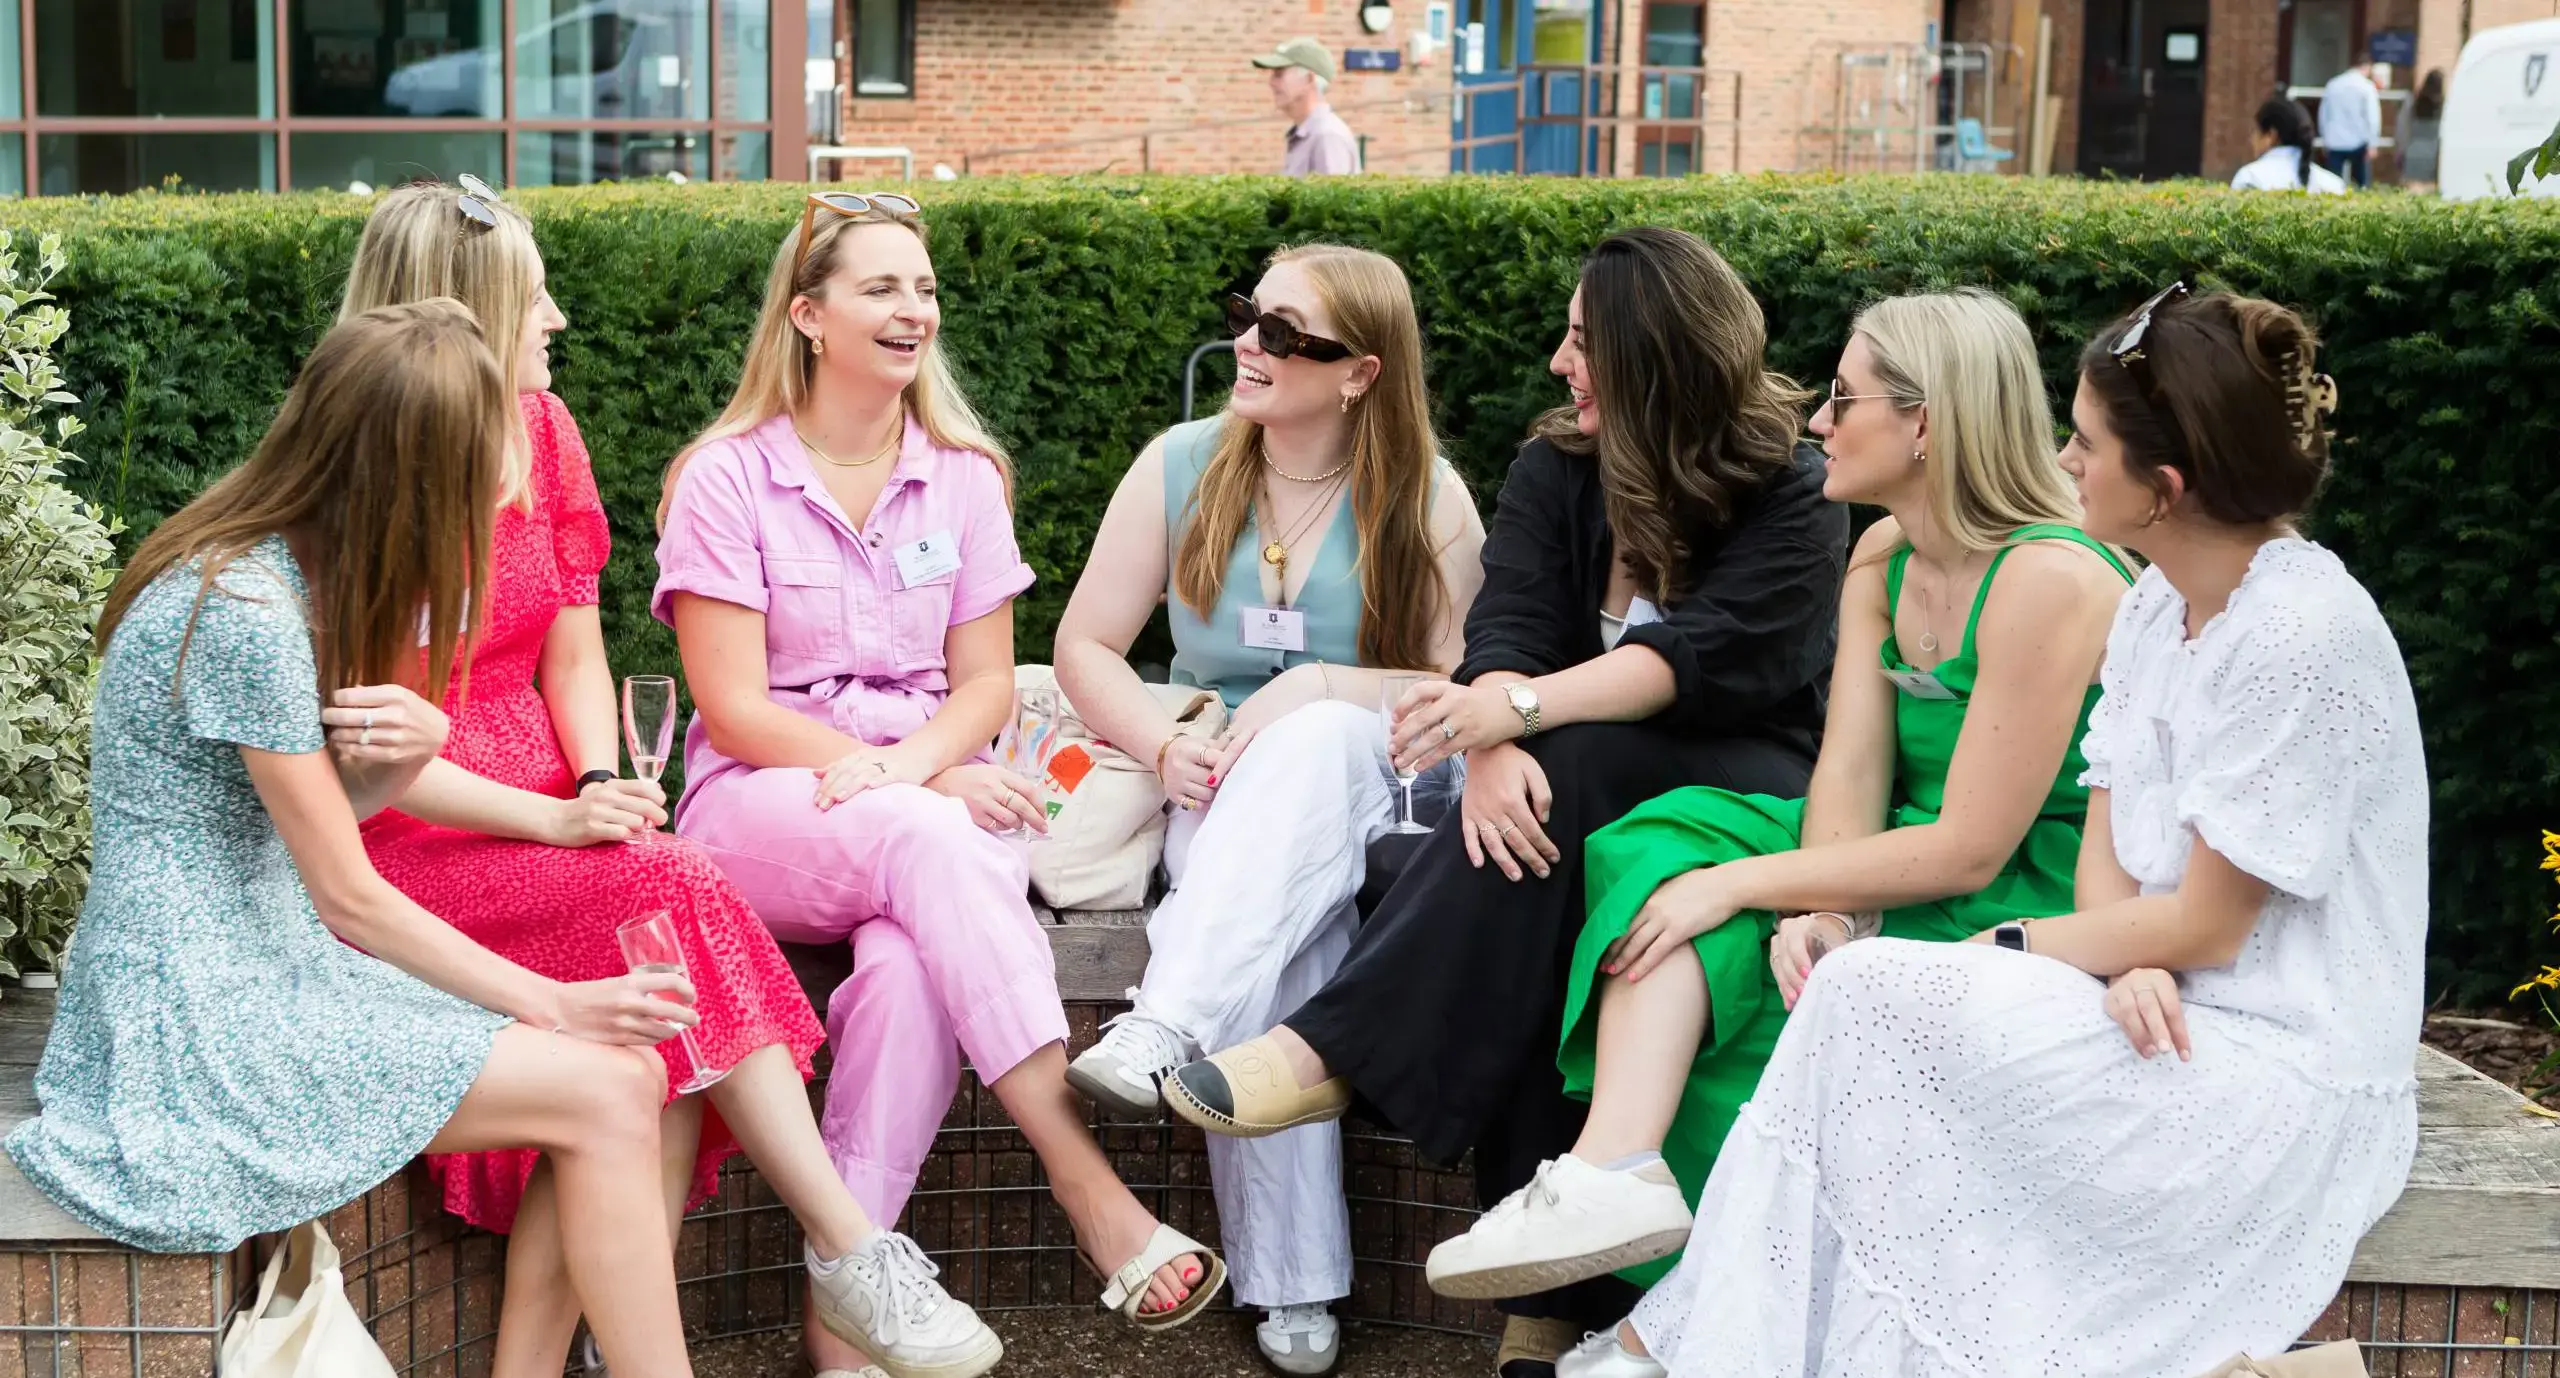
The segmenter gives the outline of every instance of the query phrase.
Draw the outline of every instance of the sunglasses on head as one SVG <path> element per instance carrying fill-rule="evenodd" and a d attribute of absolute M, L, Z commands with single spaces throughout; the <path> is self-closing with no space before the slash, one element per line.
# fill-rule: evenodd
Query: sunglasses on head
<path fill-rule="evenodd" d="M 503 199 L 478 176 L 465 172 L 457 176 L 456 183 L 462 193 L 457 199 L 457 209 L 467 223 L 483 231 L 495 229 L 500 222 L 494 208 Z"/>
<path fill-rule="evenodd" d="M 2144 303 L 2134 314 L 2133 319 L 2110 348 L 2110 355 L 2138 387 L 2146 403 L 2157 409 L 2152 372 L 2146 342 L 2156 312 L 2168 304 L 2186 299 L 2190 289 L 2183 278 L 2165 288 Z"/>
<path fill-rule="evenodd" d="M 1303 331 L 1276 314 L 1259 311 L 1249 297 L 1231 293 L 1225 300 L 1225 323 L 1231 335 L 1240 338 L 1247 330 L 1257 330 L 1259 346 L 1263 352 L 1277 358 L 1301 357 L 1316 362 L 1331 362 L 1350 357 L 1353 351 L 1341 342 Z"/>
<path fill-rule="evenodd" d="M 821 210 L 849 219 L 858 219 L 876 215 L 889 221 L 910 222 L 921 213 L 921 205 L 903 194 L 887 193 L 820 192 L 809 195 L 806 201 L 793 270 L 795 283 L 808 254 L 817 215 Z"/>

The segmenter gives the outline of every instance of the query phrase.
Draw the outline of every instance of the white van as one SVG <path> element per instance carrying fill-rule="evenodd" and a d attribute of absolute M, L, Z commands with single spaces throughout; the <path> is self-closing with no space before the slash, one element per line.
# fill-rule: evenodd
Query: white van
<path fill-rule="evenodd" d="M 2445 199 L 2464 200 L 2505 194 L 2506 167 L 2519 153 L 2539 145 L 2560 123 L 2560 18 L 2489 29 L 2473 35 L 2463 48 L 2448 90 L 2441 128 L 2439 185 Z M 2526 188 L 2526 196 L 2560 196 L 2560 175 L 2552 175 Z"/>

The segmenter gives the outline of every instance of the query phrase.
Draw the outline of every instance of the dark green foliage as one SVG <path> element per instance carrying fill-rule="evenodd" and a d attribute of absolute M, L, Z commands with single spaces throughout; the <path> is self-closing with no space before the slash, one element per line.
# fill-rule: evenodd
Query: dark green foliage
<path fill-rule="evenodd" d="M 2068 406 L 2072 362 L 2087 332 L 2181 273 L 2293 303 L 2321 325 L 2343 394 L 2336 470 L 2315 528 L 2376 591 L 2397 629 L 2419 691 L 2436 785 L 2435 981 L 2468 997 L 2506 989 L 2524 968 L 2542 901 L 2532 862 L 2560 773 L 2560 203 L 2443 204 L 2404 197 L 2323 198 L 1989 178 L 1592 183 L 1533 180 L 1041 180 L 934 186 L 928 197 L 955 358 L 1019 463 L 1018 530 L 1041 582 L 1022 604 L 1021 656 L 1039 660 L 1115 479 L 1140 444 L 1178 416 L 1184 358 L 1218 333 L 1217 295 L 1250 282 L 1274 247 L 1327 238 L 1391 253 L 1413 277 L 1449 452 L 1487 503 L 1529 418 L 1562 396 L 1544 371 L 1582 252 L 1612 226 L 1662 222 L 1698 230 L 1733 261 L 1766 306 L 1777 365 L 1807 381 L 1825 380 L 1854 310 L 1879 295 L 1964 283 L 1996 286 L 2036 327 L 2059 402 Z M 366 201 L 321 195 L 16 203 L 13 225 L 65 231 L 72 265 L 56 288 L 78 322 L 63 363 L 91 427 L 78 480 L 140 533 L 247 450 L 300 356 L 328 321 Z M 726 398 L 772 252 L 799 213 L 794 188 L 611 188 L 526 194 L 569 326 L 554 352 L 558 387 L 584 428 L 621 545 L 606 582 L 607 630 L 622 667 L 673 665 L 670 639 L 646 617 L 651 515 L 663 462 Z M 1203 400 L 1214 405 L 1226 373 L 1204 367 Z"/>

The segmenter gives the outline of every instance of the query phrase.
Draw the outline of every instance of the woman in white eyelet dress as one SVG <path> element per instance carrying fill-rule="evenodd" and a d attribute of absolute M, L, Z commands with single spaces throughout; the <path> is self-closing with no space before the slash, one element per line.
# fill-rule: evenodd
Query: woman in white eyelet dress
<path fill-rule="evenodd" d="M 2091 532 L 2130 541 L 2155 561 L 2120 608 L 2086 740 L 2092 818 L 2080 871 L 2082 913 L 2028 925 L 2023 954 L 1995 944 L 1858 940 L 1822 959 L 1705 1190 L 1685 1258 L 1615 1335 L 1596 1336 L 1559 1364 L 1559 1378 L 1870 1376 L 2190 1378 L 2238 1352 L 2273 1353 L 2292 1343 L 2335 1295 L 2357 1242 L 2399 1195 L 2416 1145 L 2414 1061 L 2423 1001 L 2428 786 L 2412 693 L 2396 644 L 2375 603 L 2332 553 L 2291 533 L 2290 512 L 2230 524 L 2196 510 L 2232 506 L 2228 479 L 2204 487 L 2169 469 L 2157 500 L 2110 423 L 2132 420 L 2114 361 L 2092 348 L 2064 462 L 2080 480 Z M 2154 325 L 2153 359 L 2184 353 L 2188 368 L 2158 368 L 2162 392 L 2213 368 L 2311 382 L 2308 328 L 2270 304 L 2179 297 Z M 2209 873 L 2248 900 L 2218 947 L 2174 978 L 2107 954 L 2161 948 L 2166 924 L 2207 923 Z M 2197 627 L 2171 569 L 2173 550 L 2185 578 L 2221 559 L 2228 602 Z M 2300 494 L 2306 503 L 2326 460 L 2310 404 L 2296 399 Z M 2184 1022 L 2185 1057 L 2135 1007 L 2137 993 Z M 2235 447 L 2189 433 L 2183 450 L 2208 472 Z M 2298 330 L 2298 357 L 2277 348 L 2271 322 Z"/>

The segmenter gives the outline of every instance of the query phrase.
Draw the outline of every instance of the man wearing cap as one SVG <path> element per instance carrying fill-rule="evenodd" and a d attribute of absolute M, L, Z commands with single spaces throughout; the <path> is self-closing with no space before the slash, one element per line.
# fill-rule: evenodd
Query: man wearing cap
<path fill-rule="evenodd" d="M 1274 105 L 1294 122 L 1287 136 L 1284 170 L 1285 175 L 1352 174 L 1361 171 L 1358 143 L 1351 130 L 1326 102 L 1325 93 L 1335 75 L 1335 64 L 1327 48 L 1313 37 L 1294 37 L 1273 51 L 1253 58 L 1254 66 L 1269 70 Z"/>

